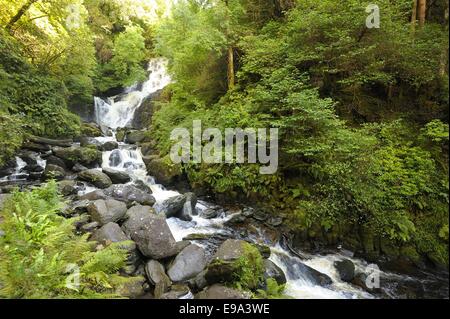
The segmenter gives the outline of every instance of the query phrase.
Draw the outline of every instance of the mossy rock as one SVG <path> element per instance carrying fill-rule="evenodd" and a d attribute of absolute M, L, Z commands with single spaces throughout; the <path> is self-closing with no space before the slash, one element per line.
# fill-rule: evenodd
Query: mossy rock
<path fill-rule="evenodd" d="M 102 153 L 94 146 L 81 147 L 77 146 L 73 146 L 68 148 L 54 148 L 53 151 L 56 156 L 64 161 L 68 166 L 72 166 L 78 163 L 83 165 L 90 166 L 96 165 L 101 163 L 102 157 Z"/>
<path fill-rule="evenodd" d="M 81 126 L 81 134 L 82 136 L 91 137 L 97 137 L 102 136 L 102 132 L 100 127 L 97 124 L 93 123 L 82 123 Z"/>
<path fill-rule="evenodd" d="M 401 257 L 404 257 L 408 259 L 414 263 L 415 264 L 419 264 L 421 261 L 421 257 L 417 250 L 414 246 L 410 245 L 408 245 L 400 248 L 400 253 Z"/>
<path fill-rule="evenodd" d="M 168 155 L 162 158 L 156 158 L 152 160 L 146 164 L 149 174 L 155 177 L 158 183 L 165 185 L 171 185 L 175 181 L 177 177 L 181 176 L 182 172 L 182 168 L 181 164 L 177 164 L 173 163 Z"/>
<path fill-rule="evenodd" d="M 205 278 L 209 284 L 220 283 L 227 283 L 244 290 L 255 290 L 264 278 L 264 263 L 262 255 L 255 246 L 244 241 L 240 240 L 229 239 L 221 245 L 208 266 Z"/>

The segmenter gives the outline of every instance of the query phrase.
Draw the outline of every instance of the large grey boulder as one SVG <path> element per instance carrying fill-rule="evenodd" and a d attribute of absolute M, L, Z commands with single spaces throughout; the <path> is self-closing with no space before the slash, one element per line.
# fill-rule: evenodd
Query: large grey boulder
<path fill-rule="evenodd" d="M 164 293 L 168 292 L 170 287 L 172 283 L 170 279 L 165 272 L 164 266 L 156 260 L 150 260 L 145 267 L 145 272 L 150 283 L 155 286 L 154 293 L 155 298 L 159 299 Z"/>
<path fill-rule="evenodd" d="M 155 199 L 150 193 L 142 191 L 142 190 L 132 185 L 117 184 L 111 186 L 104 190 L 105 195 L 121 201 L 125 202 L 129 207 L 135 204 L 148 205 L 152 206 L 155 202 Z"/>
<path fill-rule="evenodd" d="M 92 235 L 91 240 L 96 241 L 102 244 L 107 245 L 111 243 L 115 243 L 119 242 L 128 241 L 129 239 L 128 238 L 117 223 L 109 222 L 101 227 L 101 228 L 95 231 Z"/>
<path fill-rule="evenodd" d="M 100 146 L 100 150 L 103 151 L 112 151 L 118 148 L 119 146 L 117 142 L 113 141 L 110 141 L 106 142 Z"/>
<path fill-rule="evenodd" d="M 199 274 L 204 269 L 207 264 L 206 256 L 204 249 L 196 245 L 189 245 L 180 252 L 170 266 L 167 272 L 170 278 L 174 282 L 182 282 L 192 278 Z"/>
<path fill-rule="evenodd" d="M 197 293 L 196 299 L 250 299 L 250 294 L 231 288 L 219 284 L 215 284 L 209 287 L 204 290 L 198 294 Z"/>
<path fill-rule="evenodd" d="M 89 147 L 72 146 L 67 148 L 58 147 L 54 147 L 53 150 L 54 155 L 58 157 L 64 161 L 68 167 L 72 167 L 74 165 L 78 163 L 87 166 L 91 167 L 95 165 L 100 164 L 102 159 L 102 153 L 95 148 L 97 147 L 87 146 Z"/>
<path fill-rule="evenodd" d="M 134 144 L 142 142 L 146 137 L 147 131 L 130 131 L 126 136 L 126 141 L 130 144 Z"/>
<path fill-rule="evenodd" d="M 83 147 L 92 146 L 98 149 L 99 149 L 102 144 L 96 139 L 92 137 L 82 136 L 80 139 L 80 146 Z"/>
<path fill-rule="evenodd" d="M 98 222 L 101 226 L 111 222 L 116 222 L 122 219 L 125 215 L 127 211 L 127 207 L 126 207 L 125 203 L 111 199 L 106 200 L 97 200 L 91 203 L 88 207 L 88 212 L 91 216 L 92 220 Z"/>
<path fill-rule="evenodd" d="M 50 179 L 63 180 L 66 174 L 64 168 L 51 164 L 47 164 L 43 174 L 43 178 L 46 180 Z"/>
<path fill-rule="evenodd" d="M 73 180 L 63 180 L 58 183 L 58 189 L 60 193 L 64 196 L 74 195 L 77 193 L 76 182 Z"/>
<path fill-rule="evenodd" d="M 90 183 L 99 188 L 104 189 L 109 187 L 113 184 L 111 180 L 107 175 L 100 171 L 96 169 L 90 169 L 80 172 L 78 175 L 79 179 Z"/>
<path fill-rule="evenodd" d="M 211 262 L 208 266 L 207 271 L 205 277 L 209 284 L 213 284 L 219 282 L 229 282 L 233 281 L 235 273 L 237 269 L 236 261 L 242 257 L 246 255 L 245 248 L 247 243 L 245 241 L 232 239 L 228 239 L 220 246 L 214 255 Z"/>
<path fill-rule="evenodd" d="M 355 275 L 355 266 L 353 262 L 351 260 L 347 259 L 343 259 L 343 260 L 336 261 L 335 260 L 334 265 L 337 270 L 342 281 L 346 282 L 350 282 L 354 279 Z"/>
<path fill-rule="evenodd" d="M 125 172 L 124 172 L 109 168 L 103 168 L 102 171 L 104 173 L 109 176 L 109 177 L 114 184 L 123 184 L 127 183 L 131 181 L 131 179 L 130 175 Z"/>
<path fill-rule="evenodd" d="M 133 207 L 127 213 L 127 220 L 123 223 L 122 228 L 124 231 L 137 245 L 142 254 L 146 257 L 158 260 L 173 256 L 176 252 L 176 242 L 172 234 L 164 216 L 157 215 L 153 214 L 146 209 L 139 208 L 137 209 Z"/>
<path fill-rule="evenodd" d="M 295 263 L 293 263 L 290 256 L 282 254 L 277 254 L 277 256 L 286 267 L 286 273 L 291 279 L 296 280 L 301 280 L 309 282 L 313 285 L 322 286 L 326 287 L 333 283 L 332 279 L 327 275 L 318 271 L 315 269 L 297 260 Z"/>
<path fill-rule="evenodd" d="M 80 200 L 85 200 L 92 201 L 102 199 L 106 199 L 109 197 L 105 195 L 103 191 L 99 190 L 94 190 L 94 191 L 84 194 L 80 196 L 79 197 Z"/>
<path fill-rule="evenodd" d="M 197 197 L 195 193 L 186 193 L 184 195 L 186 199 L 182 209 L 181 214 L 179 214 L 178 218 L 182 219 L 180 220 L 191 221 L 193 216 L 197 214 L 196 210 L 197 198 Z"/>
<path fill-rule="evenodd" d="M 265 269 L 264 278 L 267 279 L 271 278 L 273 279 L 280 285 L 286 284 L 287 280 L 283 270 L 271 261 L 265 258 L 264 263 Z"/>
<path fill-rule="evenodd" d="M 165 200 L 159 205 L 159 212 L 164 215 L 168 218 L 176 216 L 182 210 L 184 205 L 186 201 L 186 197 L 183 195 L 178 195 L 173 197 L 172 197 Z"/>
<path fill-rule="evenodd" d="M 172 162 L 169 156 L 162 158 L 157 158 L 150 161 L 146 164 L 147 169 L 150 175 L 155 177 L 156 181 L 164 185 L 170 185 L 174 183 L 182 174 L 182 168 L 181 164 L 176 164 Z"/>

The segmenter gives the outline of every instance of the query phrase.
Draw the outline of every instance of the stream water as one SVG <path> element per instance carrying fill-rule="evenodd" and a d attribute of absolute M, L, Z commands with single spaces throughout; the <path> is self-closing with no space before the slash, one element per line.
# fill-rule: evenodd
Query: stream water
<path fill-rule="evenodd" d="M 251 227 L 255 230 L 249 234 L 226 224 L 236 212 L 223 208 L 218 207 L 215 203 L 199 200 L 196 207 L 198 214 L 193 216 L 189 222 L 173 218 L 166 220 L 176 240 L 180 241 L 190 235 L 197 234 L 207 235 L 211 238 L 237 238 L 267 245 L 271 248 L 271 255 L 270 260 L 283 270 L 287 279 L 285 294 L 294 298 L 306 299 L 331 298 L 403 298 L 401 287 L 420 286 L 426 295 L 433 297 L 436 289 L 440 289 L 439 297 L 448 297 L 448 273 L 446 278 L 426 273 L 423 278 L 414 278 L 403 275 L 379 271 L 381 293 L 371 294 L 356 286 L 342 281 L 334 265 L 336 261 L 346 258 L 351 260 L 355 264 L 357 272 L 373 275 L 377 268 L 363 260 L 353 257 L 352 253 L 336 249 L 336 253 L 323 255 L 310 255 L 302 253 L 307 259 L 301 260 L 282 245 L 274 241 L 266 231 L 256 224 Z M 128 88 L 123 94 L 105 99 L 95 97 L 95 108 L 96 120 L 102 127 L 109 128 L 109 132 L 102 137 L 97 138 L 99 142 L 116 141 L 115 133 L 116 129 L 131 125 L 135 113 L 144 100 L 157 91 L 163 88 L 172 81 L 166 71 L 166 62 L 162 59 L 153 59 L 148 66 L 149 78 L 145 83 Z M 118 149 L 111 151 L 103 152 L 102 167 L 126 172 L 132 177 L 133 182 L 141 181 L 150 187 L 156 200 L 155 209 L 158 210 L 163 201 L 179 194 L 176 190 L 166 190 L 163 186 L 155 183 L 155 179 L 147 173 L 140 148 L 136 146 L 121 142 Z M 304 269 L 304 264 L 332 278 L 332 284 L 325 287 L 318 285 Z M 6 178 L 12 180 L 25 178 L 23 171 L 26 163 L 18 157 L 15 172 Z M 201 212 L 212 207 L 222 212 L 214 219 L 201 218 Z M 212 253 L 217 245 L 217 241 L 202 240 L 195 242 Z M 45 168 L 45 161 L 39 158 L 37 162 Z M 90 187 L 82 191 L 86 193 L 95 189 Z"/>

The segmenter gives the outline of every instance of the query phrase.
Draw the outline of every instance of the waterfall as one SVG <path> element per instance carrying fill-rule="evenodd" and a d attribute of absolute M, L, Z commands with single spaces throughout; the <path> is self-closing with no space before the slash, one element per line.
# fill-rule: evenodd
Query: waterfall
<path fill-rule="evenodd" d="M 147 97 L 168 85 L 171 81 L 171 77 L 167 74 L 166 69 L 167 62 L 163 59 L 153 59 L 148 66 L 149 77 L 146 82 L 144 82 L 141 88 L 136 84 L 128 88 L 120 95 L 107 98 L 106 100 L 99 97 L 94 97 L 95 109 L 95 114 L 96 120 L 99 125 L 108 127 L 114 129 L 130 126 L 136 111 Z"/>
<path fill-rule="evenodd" d="M 261 230 L 259 234 L 250 238 L 245 238 L 255 242 L 269 244 L 272 252 L 270 260 L 285 272 L 287 280 L 285 294 L 297 298 L 305 299 L 310 298 L 374 298 L 376 297 L 352 285 L 341 280 L 334 266 L 334 262 L 349 257 L 338 253 L 324 256 L 318 255 L 312 256 L 306 261 L 301 261 L 279 245 L 270 243 Z M 149 64 L 149 78 L 142 86 L 135 85 L 126 89 L 123 94 L 105 99 L 95 97 L 95 107 L 97 123 L 103 126 L 111 128 L 113 132 L 112 136 L 96 138 L 101 142 L 116 141 L 115 132 L 117 128 L 124 127 L 132 123 L 135 112 L 149 95 L 163 88 L 171 82 L 170 78 L 166 72 L 166 62 L 161 59 L 154 59 Z M 154 207 L 157 211 L 161 203 L 168 198 L 179 195 L 179 192 L 166 190 L 162 185 L 157 185 L 154 178 L 148 174 L 140 148 L 126 143 L 119 143 L 119 149 L 103 152 L 102 163 L 102 168 L 111 168 L 128 173 L 134 182 L 139 181 L 144 183 L 151 188 L 156 201 Z M 188 235 L 197 234 L 234 236 L 234 229 L 224 226 L 234 215 L 223 213 L 215 218 L 209 219 L 202 218 L 200 214 L 192 216 L 192 221 L 183 221 L 176 218 L 169 218 L 167 222 L 176 240 L 180 241 Z M 306 265 L 329 276 L 332 280 L 332 285 L 325 287 L 319 286 L 303 272 L 301 265 Z M 360 259 L 350 258 L 360 272 L 368 272 L 367 263 Z M 216 205 L 199 200 L 196 207 L 197 211 L 200 212 Z M 391 274 L 380 272 L 381 276 L 388 278 Z M 195 242 L 198 245 L 206 247 L 207 244 Z"/>

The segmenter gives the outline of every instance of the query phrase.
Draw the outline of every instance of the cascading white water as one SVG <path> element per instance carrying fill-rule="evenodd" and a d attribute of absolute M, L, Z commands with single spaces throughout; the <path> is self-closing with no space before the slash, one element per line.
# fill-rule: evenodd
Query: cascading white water
<path fill-rule="evenodd" d="M 99 97 L 94 97 L 96 120 L 98 124 L 114 129 L 130 125 L 134 117 L 135 112 L 142 103 L 145 98 L 168 85 L 172 81 L 166 71 L 166 61 L 163 59 L 155 59 L 150 62 L 148 67 L 149 77 L 147 81 L 143 84 L 141 89 L 139 90 L 137 85 L 127 88 L 124 93 L 118 96 L 110 97 L 105 101 Z"/>
<path fill-rule="evenodd" d="M 375 298 L 372 295 L 356 287 L 341 281 L 334 266 L 334 262 L 345 257 L 339 254 L 323 256 L 310 256 L 310 260 L 302 261 L 306 265 L 327 275 L 333 280 L 333 284 L 328 287 L 317 286 L 306 275 L 302 274 L 298 266 L 301 261 L 279 245 L 274 245 L 271 249 L 272 253 L 269 259 L 284 271 L 287 277 L 286 294 L 295 298 Z M 116 97 L 110 98 L 106 101 L 99 98 L 95 98 L 96 115 L 98 124 L 111 128 L 113 132 L 112 136 L 96 138 L 99 142 L 116 141 L 115 134 L 116 129 L 127 125 L 132 122 L 135 111 L 139 108 L 145 98 L 170 83 L 170 77 L 166 74 L 165 61 L 161 59 L 155 59 L 149 63 L 150 77 L 143 85 L 140 91 L 136 85 L 127 89 L 125 93 Z M 134 146 L 119 142 L 119 149 L 103 153 L 102 167 L 126 172 L 132 177 L 133 181 L 142 181 L 151 188 L 156 201 L 155 207 L 157 211 L 163 201 L 171 197 L 179 195 L 178 192 L 166 190 L 162 185 L 155 184 L 154 178 L 148 175 L 140 149 Z M 192 216 L 192 221 L 188 222 L 173 218 L 166 220 L 176 240 L 180 241 L 187 236 L 193 234 L 230 234 L 231 230 L 223 225 L 233 216 L 224 214 L 212 219 L 204 219 L 200 215 Z M 367 272 L 367 264 L 362 260 L 351 258 L 360 272 Z M 200 213 L 207 208 L 210 204 L 199 200 L 195 209 Z M 260 234 L 259 242 L 265 242 L 264 234 Z M 384 277 L 390 274 L 381 273 Z"/>

